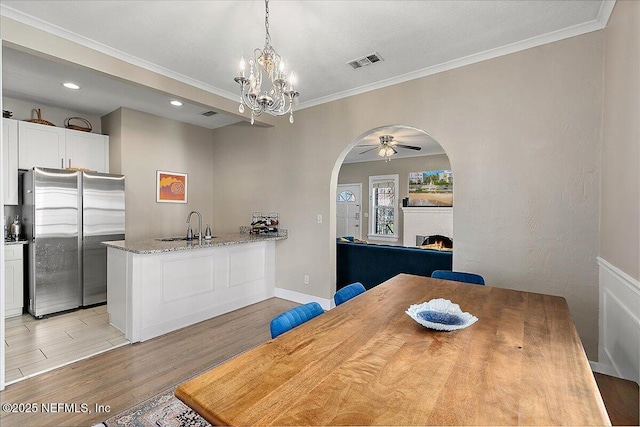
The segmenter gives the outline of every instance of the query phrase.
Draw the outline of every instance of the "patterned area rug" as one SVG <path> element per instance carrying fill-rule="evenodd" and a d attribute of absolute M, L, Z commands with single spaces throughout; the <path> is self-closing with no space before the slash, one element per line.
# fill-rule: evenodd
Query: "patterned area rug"
<path fill-rule="evenodd" d="M 174 396 L 175 386 L 117 415 L 106 420 L 104 424 L 109 427 L 212 427 L 209 423 L 188 407 Z"/>

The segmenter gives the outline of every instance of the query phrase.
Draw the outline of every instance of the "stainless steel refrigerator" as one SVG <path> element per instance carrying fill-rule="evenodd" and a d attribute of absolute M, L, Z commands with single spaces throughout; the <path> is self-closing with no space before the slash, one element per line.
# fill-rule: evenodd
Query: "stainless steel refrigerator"
<path fill-rule="evenodd" d="M 100 242 L 115 240 L 123 240 L 125 236 L 125 213 L 124 176 L 80 171 L 34 168 L 23 175 L 23 221 L 29 245 L 28 253 L 29 289 L 28 311 L 36 317 L 100 303 L 106 301 L 106 248 Z"/>

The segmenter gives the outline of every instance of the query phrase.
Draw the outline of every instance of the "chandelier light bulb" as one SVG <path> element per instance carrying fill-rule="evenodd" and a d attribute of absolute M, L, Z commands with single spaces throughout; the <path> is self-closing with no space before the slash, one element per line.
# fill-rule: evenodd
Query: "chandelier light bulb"
<path fill-rule="evenodd" d="M 245 72 L 246 64 L 243 56 L 240 61 L 239 66 L 241 73 L 241 77 L 243 77 L 245 76 Z"/>
<path fill-rule="evenodd" d="M 292 91 L 294 90 L 294 85 L 296 82 L 296 78 L 293 71 L 290 73 L 289 80 L 289 90 Z"/>

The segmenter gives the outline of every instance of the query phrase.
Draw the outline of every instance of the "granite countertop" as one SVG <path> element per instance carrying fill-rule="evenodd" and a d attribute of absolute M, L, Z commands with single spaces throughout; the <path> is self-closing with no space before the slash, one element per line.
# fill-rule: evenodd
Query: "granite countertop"
<path fill-rule="evenodd" d="M 138 254 L 151 254 L 176 251 L 199 249 L 230 245 L 267 241 L 282 240 L 287 239 L 287 234 L 286 230 L 280 230 L 277 235 L 259 235 L 244 233 L 239 233 L 219 234 L 210 240 L 203 240 L 201 245 L 196 238 L 192 241 L 181 240 L 169 241 L 162 241 L 157 238 L 102 242 L 102 244 L 108 247 Z"/>
<path fill-rule="evenodd" d="M 4 245 L 24 245 L 28 244 L 28 241 L 23 239 L 21 240 L 5 239 Z"/>

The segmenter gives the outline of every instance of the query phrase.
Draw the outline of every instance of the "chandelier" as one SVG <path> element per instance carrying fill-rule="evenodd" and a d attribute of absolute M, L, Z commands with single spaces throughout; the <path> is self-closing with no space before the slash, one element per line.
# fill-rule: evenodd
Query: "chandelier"
<path fill-rule="evenodd" d="M 298 96 L 299 92 L 294 90 L 294 76 L 293 72 L 286 76 L 285 62 L 272 46 L 269 31 L 269 0 L 265 0 L 265 26 L 266 32 L 264 49 L 255 48 L 253 57 L 249 59 L 249 76 L 245 77 L 246 64 L 243 56 L 240 62 L 240 75 L 234 79 L 241 87 L 241 98 L 239 108 L 239 113 L 244 113 L 245 106 L 251 110 L 251 124 L 255 123 L 254 118 L 265 112 L 275 116 L 280 116 L 288 114 L 290 123 L 294 123 L 292 106 L 294 98 Z"/>

